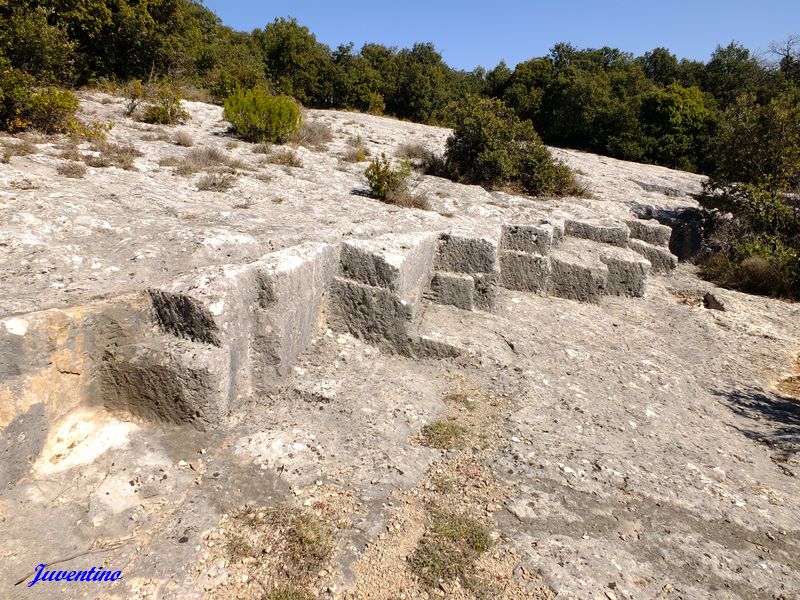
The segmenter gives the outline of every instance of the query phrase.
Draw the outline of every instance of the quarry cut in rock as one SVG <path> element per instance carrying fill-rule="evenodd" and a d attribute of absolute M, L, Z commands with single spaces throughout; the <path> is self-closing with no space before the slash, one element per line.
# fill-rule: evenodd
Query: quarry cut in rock
<path fill-rule="evenodd" d="M 566 230 L 581 234 L 561 236 L 558 225 L 540 220 L 529 224 L 502 225 L 492 234 L 459 229 L 442 232 L 384 235 L 365 240 L 347 240 L 339 244 L 309 242 L 278 251 L 246 264 L 203 267 L 182 275 L 167 285 L 149 288 L 133 299 L 87 307 L 89 314 L 100 313 L 72 335 L 86 336 L 92 343 L 86 354 L 92 366 L 73 369 L 84 374 L 74 389 L 75 404 L 100 404 L 115 412 L 126 411 L 138 418 L 190 425 L 202 429 L 214 426 L 253 397 L 281 387 L 296 360 L 325 327 L 346 332 L 394 353 L 442 356 L 458 355 L 462 350 L 420 333 L 418 326 L 426 302 L 448 305 L 467 311 L 493 311 L 498 287 L 563 297 L 584 302 L 597 302 L 605 295 L 644 296 L 651 263 L 634 250 L 656 248 L 660 271 L 670 268 L 669 251 L 634 238 L 629 241 L 632 250 L 584 238 L 600 226 L 598 237 L 620 241 L 627 238 L 623 223 L 574 221 Z M 6 422 L 46 399 L 18 384 L 5 386 L 12 402 Z M 20 332 L 40 337 L 46 334 L 27 320 L 17 318 L 5 321 L 6 339 L 19 346 Z M 20 368 L 10 350 L 3 352 L 8 381 L 20 381 Z M 652 241 L 667 240 L 658 227 L 644 225 L 640 232 L 659 232 Z M 63 353 L 68 349 L 60 346 L 49 351 Z"/>

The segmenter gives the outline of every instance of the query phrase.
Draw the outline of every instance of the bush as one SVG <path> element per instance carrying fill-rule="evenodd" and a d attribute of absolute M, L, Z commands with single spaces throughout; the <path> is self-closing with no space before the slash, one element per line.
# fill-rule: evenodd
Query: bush
<path fill-rule="evenodd" d="M 530 195 L 567 195 L 581 192 L 569 168 L 553 159 L 530 123 L 521 121 L 512 110 L 498 100 L 470 97 L 454 111 L 455 126 L 453 133 L 446 142 L 444 173 L 457 181 L 482 185 L 491 188 L 500 185 L 516 185 Z"/>
<path fill-rule="evenodd" d="M 423 195 L 412 193 L 409 189 L 408 181 L 412 170 L 411 162 L 403 161 L 398 169 L 392 168 L 390 161 L 383 152 L 380 157 L 376 157 L 367 168 L 365 172 L 370 188 L 370 196 L 387 203 L 408 208 L 415 208 L 423 210 L 431 210 L 431 205 Z"/>
<path fill-rule="evenodd" d="M 299 130 L 302 121 L 300 107 L 297 102 L 286 96 L 275 96 L 262 88 L 255 88 L 248 90 L 239 90 L 224 101 L 224 118 L 230 122 L 235 132 L 246 140 L 253 142 L 262 142 L 283 143 L 293 134 Z"/>
<path fill-rule="evenodd" d="M 181 102 L 180 91 L 177 85 L 164 81 L 157 85 L 152 94 L 152 98 L 151 103 L 147 104 L 144 109 L 143 120 L 148 123 L 157 124 L 181 124 L 186 122 L 190 117 L 189 113 L 182 107 Z"/>
<path fill-rule="evenodd" d="M 708 241 L 710 254 L 701 265 L 701 274 L 723 285 L 754 293 L 800 298 L 800 204 L 796 198 L 778 191 L 769 185 L 763 183 L 759 185 L 745 184 L 733 184 L 716 189 L 715 201 L 724 209 L 730 212 L 730 217 L 716 224 Z"/>
<path fill-rule="evenodd" d="M 384 201 L 389 201 L 394 197 L 407 192 L 408 186 L 408 179 L 411 173 L 411 165 L 407 162 L 402 162 L 400 169 L 392 169 L 391 162 L 383 152 L 380 157 L 376 157 L 367 168 L 365 172 L 369 185 L 371 197 Z"/>
<path fill-rule="evenodd" d="M 131 116 L 136 110 L 145 98 L 147 91 L 143 83 L 137 79 L 133 79 L 126 84 L 122 90 L 125 101 L 125 109 L 124 114 L 127 116 Z"/>
<path fill-rule="evenodd" d="M 48 86 L 36 87 L 34 79 L 21 71 L 10 66 L 0 57 L 0 130 L 16 132 L 30 128 L 34 128 L 46 133 L 60 133 L 66 131 L 70 121 L 79 106 L 78 100 L 71 92 Z"/>

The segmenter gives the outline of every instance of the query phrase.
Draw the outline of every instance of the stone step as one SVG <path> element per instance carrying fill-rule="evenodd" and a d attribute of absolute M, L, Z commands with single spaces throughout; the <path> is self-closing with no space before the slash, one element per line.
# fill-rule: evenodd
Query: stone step
<path fill-rule="evenodd" d="M 143 420 L 190 425 L 202 431 L 217 424 L 229 409 L 236 391 L 231 380 L 230 355 L 226 349 L 204 343 L 178 339 L 170 335 L 160 335 L 137 343 L 111 348 L 106 352 L 96 374 L 99 395 L 105 407 L 112 411 L 123 411 Z"/>
<path fill-rule="evenodd" d="M 498 237 L 493 237 L 465 231 L 456 230 L 441 235 L 438 242 L 434 268 L 440 271 L 471 274 L 480 273 L 495 273 L 498 269 Z"/>
<path fill-rule="evenodd" d="M 438 304 L 455 306 L 464 310 L 477 310 L 490 311 L 494 306 L 496 294 L 496 285 L 498 277 L 496 273 L 478 273 L 472 274 L 435 271 L 431 281 L 430 290 L 425 294 L 425 298 Z"/>
<path fill-rule="evenodd" d="M 502 234 L 500 244 L 501 250 L 523 252 L 545 256 L 549 254 L 557 234 L 553 225 L 549 223 L 539 223 L 535 224 L 506 224 L 502 226 Z"/>
<path fill-rule="evenodd" d="M 569 236 L 613 245 L 621 247 L 625 247 L 630 236 L 629 228 L 624 223 L 611 219 L 566 219 L 565 224 L 566 235 Z"/>
<path fill-rule="evenodd" d="M 500 282 L 502 286 L 508 289 L 541 293 L 547 293 L 551 286 L 551 262 L 549 258 L 541 255 L 509 250 L 500 252 Z"/>
<path fill-rule="evenodd" d="M 645 295 L 651 263 L 645 258 L 633 250 L 608 246 L 600 250 L 599 259 L 608 267 L 608 280 L 606 290 L 607 294 L 623 296 L 641 297 Z"/>
<path fill-rule="evenodd" d="M 323 243 L 306 243 L 267 255 L 255 262 L 239 266 L 216 266 L 196 270 L 176 280 L 165 288 L 148 290 L 157 322 L 163 332 L 187 340 L 227 348 L 234 366 L 233 385 L 239 395 L 265 390 L 279 384 L 296 358 L 315 337 L 320 327 L 324 296 L 337 269 L 338 247 Z"/>
<path fill-rule="evenodd" d="M 668 248 L 653 245 L 639 239 L 631 239 L 628 243 L 629 248 L 646 258 L 651 264 L 652 271 L 656 273 L 667 274 L 671 272 L 677 267 L 678 261 L 676 256 L 672 254 Z"/>
<path fill-rule="evenodd" d="M 368 240 L 349 240 L 342 243 L 339 276 L 369 286 L 388 289 L 405 301 L 412 304 L 418 302 L 429 283 L 439 236 L 435 231 L 409 234 L 389 234 Z"/>
<path fill-rule="evenodd" d="M 572 239 L 567 238 L 562 245 L 552 251 L 550 256 L 552 273 L 551 293 L 556 296 L 586 302 L 596 302 L 607 293 L 609 274 L 609 268 L 600 259 L 599 251 L 596 244 L 586 240 Z"/>
<path fill-rule="evenodd" d="M 360 339 L 373 343 L 386 350 L 403 354 L 412 354 L 415 340 L 415 327 L 419 314 L 419 302 L 407 302 L 398 294 L 384 287 L 373 286 L 341 277 L 334 277 L 331 286 L 331 294 L 328 315 L 328 325 L 333 329 L 349 333 Z"/>
<path fill-rule="evenodd" d="M 656 246 L 667 247 L 669 246 L 672 230 L 669 226 L 664 225 L 653 219 L 632 219 L 624 221 L 629 229 L 631 237 Z"/>

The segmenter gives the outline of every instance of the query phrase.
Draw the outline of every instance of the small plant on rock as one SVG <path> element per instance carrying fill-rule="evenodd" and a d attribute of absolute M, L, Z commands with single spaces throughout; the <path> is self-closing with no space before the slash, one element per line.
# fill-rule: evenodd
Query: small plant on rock
<path fill-rule="evenodd" d="M 198 180 L 197 189 L 201 191 L 208 191 L 221 192 L 229 190 L 234 184 L 237 178 L 232 173 L 209 173 L 204 175 Z"/>
<path fill-rule="evenodd" d="M 492 546 L 490 531 L 480 522 L 465 516 L 436 511 L 432 515 L 425 532 L 416 549 L 408 558 L 409 566 L 425 586 L 431 589 L 438 588 L 442 583 L 456 581 L 468 589 L 476 589 L 478 582 L 474 575 L 476 563 L 482 554 Z"/>
<path fill-rule="evenodd" d="M 146 94 L 146 88 L 141 81 L 142 80 L 134 79 L 127 83 L 123 90 L 123 95 L 125 99 L 125 107 L 124 114 L 127 116 L 131 116 L 136 110 L 145 98 Z"/>
<path fill-rule="evenodd" d="M 382 153 L 380 157 L 375 157 L 365 172 L 370 188 L 370 196 L 387 203 L 408 208 L 415 208 L 423 210 L 430 210 L 430 205 L 427 199 L 423 196 L 412 192 L 409 187 L 409 178 L 412 170 L 409 162 L 403 161 L 400 167 L 396 169 L 391 166 L 391 161 Z"/>
<path fill-rule="evenodd" d="M 393 168 L 390 160 L 383 152 L 380 157 L 375 157 L 365 171 L 370 189 L 370 193 L 373 198 L 389 202 L 392 198 L 407 192 L 408 188 L 408 180 L 411 173 L 411 165 L 404 161 L 398 169 Z"/>

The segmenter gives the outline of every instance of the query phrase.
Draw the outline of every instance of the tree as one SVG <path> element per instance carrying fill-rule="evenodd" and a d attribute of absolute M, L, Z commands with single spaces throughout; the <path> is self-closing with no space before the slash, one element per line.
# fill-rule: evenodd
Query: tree
<path fill-rule="evenodd" d="M 455 98 L 452 71 L 444 63 L 441 56 L 432 44 L 416 44 L 410 49 L 403 49 L 392 58 L 395 64 L 396 82 L 388 92 L 386 100 L 387 112 L 402 118 L 424 123 L 433 122 L 447 104 Z"/>
<path fill-rule="evenodd" d="M 519 63 L 507 81 L 502 99 L 515 110 L 518 116 L 523 119 L 527 119 L 537 123 L 539 118 L 545 92 L 553 81 L 554 71 L 553 61 L 546 58 L 539 58 Z"/>
<path fill-rule="evenodd" d="M 719 116 L 715 101 L 711 95 L 703 92 L 696 87 L 686 88 L 674 82 L 666 88 L 653 90 L 643 99 L 640 117 L 642 131 L 646 141 L 644 158 L 648 161 L 684 170 L 698 172 L 710 172 L 714 165 L 713 158 L 714 147 L 719 123 Z"/>
<path fill-rule="evenodd" d="M 332 56 L 333 63 L 335 67 L 335 80 L 334 85 L 335 91 L 334 104 L 339 107 L 377 114 L 383 113 L 385 105 L 381 91 L 383 86 L 381 75 L 364 56 L 353 53 L 353 44 L 339 46 Z"/>
<path fill-rule="evenodd" d="M 253 36 L 260 50 L 265 66 L 267 77 L 274 91 L 281 94 L 292 96 L 303 104 L 319 107 L 328 107 L 332 105 L 334 96 L 333 83 L 333 66 L 329 50 L 326 45 L 320 43 L 307 27 L 299 25 L 295 19 L 278 18 L 262 30 L 254 30 Z"/>
<path fill-rule="evenodd" d="M 676 56 L 670 52 L 667 48 L 660 47 L 646 53 L 640 58 L 636 60 L 640 65 L 649 79 L 658 84 L 664 86 L 670 85 L 678 79 L 678 61 Z"/>
<path fill-rule="evenodd" d="M 715 179 L 723 183 L 739 182 L 757 184 L 769 184 L 772 188 L 788 191 L 797 191 L 800 187 L 800 89 L 789 89 L 766 104 L 759 104 L 754 94 L 750 93 L 743 94 L 725 113 L 717 148 L 718 162 Z"/>
<path fill-rule="evenodd" d="M 703 89 L 711 93 L 723 109 L 732 105 L 740 95 L 748 91 L 754 91 L 763 82 L 764 73 L 760 65 L 750 54 L 749 50 L 737 43 L 731 42 L 727 47 L 717 46 L 705 68 L 703 76 Z"/>

